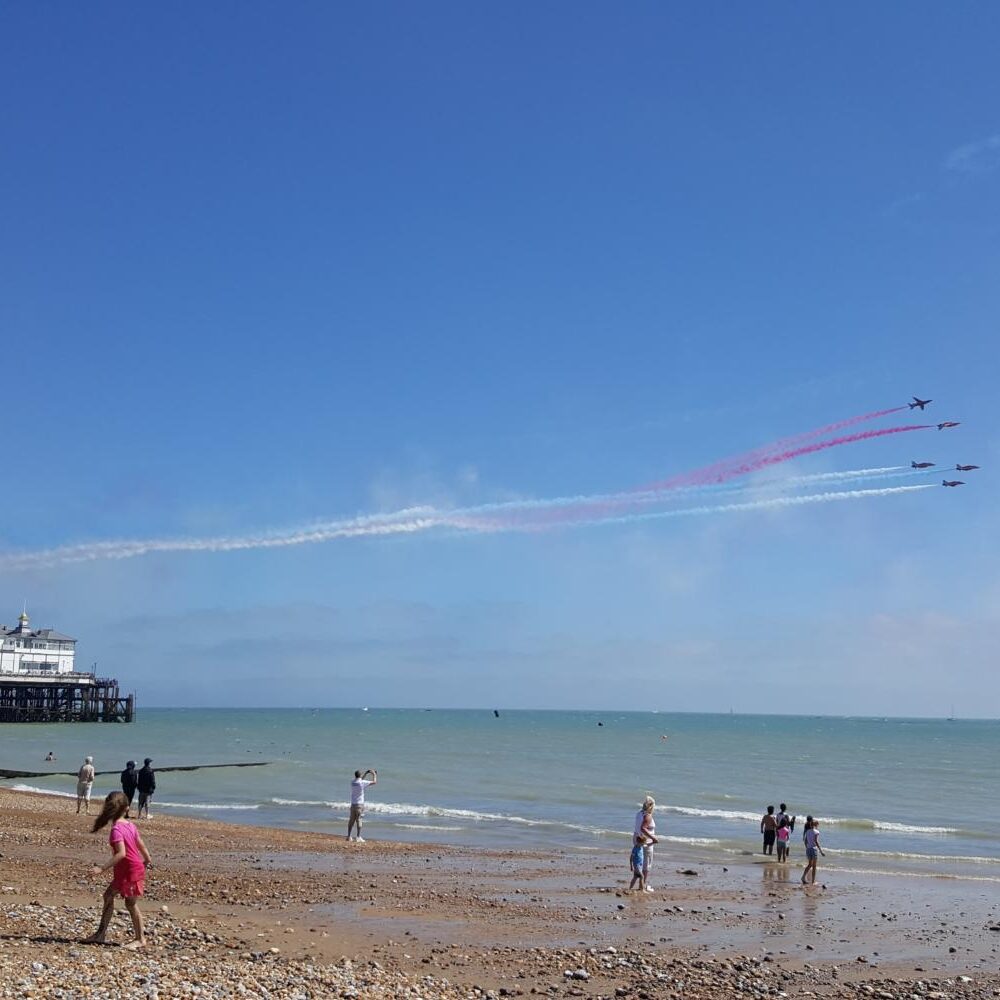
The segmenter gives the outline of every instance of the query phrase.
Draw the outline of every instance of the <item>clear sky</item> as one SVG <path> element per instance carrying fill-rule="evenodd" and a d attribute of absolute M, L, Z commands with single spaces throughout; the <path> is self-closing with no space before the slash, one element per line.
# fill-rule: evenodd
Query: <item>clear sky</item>
<path fill-rule="evenodd" d="M 0 553 L 112 540 L 240 535 L 422 504 L 445 506 L 623 490 L 856 413 L 931 396 L 927 417 L 963 425 L 860 444 L 797 460 L 783 475 L 931 461 L 982 464 L 964 487 L 797 508 L 515 534 L 441 531 L 222 553 L 156 553 L 124 560 L 18 565 L 0 572 L 0 620 L 12 623 L 25 600 L 33 622 L 78 636 L 80 660 L 138 690 L 141 704 L 222 704 L 581 707 L 1000 716 L 1000 518 L 997 507 L 1000 268 L 1000 127 L 996 59 L 1000 7 L 916 2 L 833 6 L 550 3 L 545 5 L 240 3 L 7 4 L 0 18 L 3 155 L 0 159 L 0 304 L 6 403 Z"/>

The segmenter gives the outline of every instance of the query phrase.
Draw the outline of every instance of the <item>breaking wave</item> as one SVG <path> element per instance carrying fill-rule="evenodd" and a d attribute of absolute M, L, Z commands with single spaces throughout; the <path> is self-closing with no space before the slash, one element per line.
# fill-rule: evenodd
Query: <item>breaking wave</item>
<path fill-rule="evenodd" d="M 963 833 L 960 829 L 951 827 L 909 824 L 866 818 L 857 818 L 827 817 L 820 817 L 822 825 L 833 825 L 858 829 L 910 834 L 943 835 Z M 728 821 L 758 823 L 761 817 L 761 813 L 736 810 L 712 809 L 667 805 L 659 808 L 666 812 L 695 817 L 724 819 Z M 804 823 L 804 815 L 797 817 L 798 824 Z"/>
<path fill-rule="evenodd" d="M 988 864 L 995 865 L 1000 864 L 1000 857 L 931 854 L 914 852 L 874 851 L 855 849 L 844 849 L 825 847 L 826 852 L 831 855 L 847 857 L 892 859 L 929 862 L 965 864 Z"/>
<path fill-rule="evenodd" d="M 190 803 L 163 801 L 159 801 L 155 803 L 157 807 L 161 807 L 207 811 L 227 810 L 244 811 L 258 810 L 261 807 L 257 804 L 229 804 L 207 803 Z"/>
<path fill-rule="evenodd" d="M 74 799 L 77 797 L 74 792 L 66 792 L 50 789 L 45 789 L 24 784 L 16 784 L 10 787 L 15 791 L 22 791 L 45 795 Z"/>

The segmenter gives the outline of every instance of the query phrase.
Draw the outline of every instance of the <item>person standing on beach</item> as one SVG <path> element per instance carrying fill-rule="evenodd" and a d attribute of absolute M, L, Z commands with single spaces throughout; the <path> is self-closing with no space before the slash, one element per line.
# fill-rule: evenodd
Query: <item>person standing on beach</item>
<path fill-rule="evenodd" d="M 794 830 L 796 817 L 788 815 L 786 803 L 780 803 L 778 812 L 776 818 L 776 827 L 780 830 L 782 819 L 786 820 L 786 824 L 789 834 L 785 844 L 784 860 L 787 861 L 789 857 L 791 841 L 790 835 Z M 780 843 L 779 845 L 779 855 L 780 853 Z"/>
<path fill-rule="evenodd" d="M 777 825 L 774 813 L 774 805 L 769 805 L 766 812 L 762 818 L 760 824 L 760 830 L 763 836 L 763 855 L 769 855 L 773 854 L 776 835 Z"/>
<path fill-rule="evenodd" d="M 811 875 L 810 883 L 815 885 L 818 857 L 821 853 L 825 857 L 819 841 L 819 822 L 811 816 L 807 816 L 806 822 L 803 834 L 803 840 L 805 845 L 807 862 L 801 880 L 803 885 L 807 884 L 807 876 Z"/>
<path fill-rule="evenodd" d="M 778 821 L 776 836 L 777 860 L 780 864 L 786 862 L 788 858 L 788 846 L 790 834 L 790 828 L 787 816 L 782 815 Z"/>
<path fill-rule="evenodd" d="M 78 771 L 77 794 L 76 813 L 80 813 L 82 808 L 85 814 L 89 814 L 89 805 L 95 773 L 92 756 L 87 756 L 84 763 Z"/>
<path fill-rule="evenodd" d="M 144 766 L 138 771 L 136 782 L 139 796 L 138 803 L 137 818 L 141 818 L 145 809 L 146 818 L 149 819 L 149 801 L 156 789 L 155 773 L 151 766 L 152 758 L 144 758 Z"/>
<path fill-rule="evenodd" d="M 630 893 L 638 883 L 639 891 L 645 891 L 645 879 L 643 873 L 643 868 L 645 851 L 643 837 L 640 833 L 633 838 L 633 845 L 630 854 L 630 866 L 632 874 L 632 879 L 628 888 Z"/>
<path fill-rule="evenodd" d="M 646 892 L 653 892 L 653 887 L 649 885 L 648 879 L 653 857 L 653 847 L 658 841 L 655 835 L 655 821 L 653 815 L 655 807 L 655 801 L 652 796 L 646 795 L 635 819 L 633 837 L 641 839 L 643 847 L 642 874 L 643 878 L 643 887 Z"/>
<path fill-rule="evenodd" d="M 377 770 L 369 768 L 364 771 L 356 770 L 350 786 L 351 799 L 348 830 L 346 839 L 350 842 L 352 829 L 356 827 L 355 841 L 361 843 L 365 842 L 361 835 L 362 829 L 362 820 L 365 804 L 365 788 L 377 784 Z M 372 776 L 370 780 L 365 777 L 370 774 Z"/>
<path fill-rule="evenodd" d="M 126 764 L 126 768 L 120 773 L 120 780 L 123 792 L 126 796 L 128 800 L 129 806 L 131 806 L 137 789 L 138 777 L 135 761 L 129 760 Z"/>
<path fill-rule="evenodd" d="M 122 895 L 133 924 L 134 940 L 124 947 L 130 950 L 137 950 L 145 944 L 143 920 L 137 901 L 143 895 L 146 872 L 153 862 L 137 828 L 124 818 L 128 808 L 127 798 L 122 792 L 112 792 L 106 798 L 100 815 L 96 818 L 91 832 L 96 832 L 111 822 L 109 841 L 112 854 L 111 862 L 103 866 L 93 865 L 92 874 L 96 877 L 114 868 L 113 880 L 103 894 L 103 907 L 98 929 L 84 943 L 103 944 L 113 915 L 115 896 Z"/>
<path fill-rule="evenodd" d="M 780 826 L 782 818 L 785 818 L 790 831 L 794 831 L 795 819 L 797 818 L 788 814 L 786 804 L 782 802 L 779 806 L 778 812 L 776 816 L 776 823 Z"/>

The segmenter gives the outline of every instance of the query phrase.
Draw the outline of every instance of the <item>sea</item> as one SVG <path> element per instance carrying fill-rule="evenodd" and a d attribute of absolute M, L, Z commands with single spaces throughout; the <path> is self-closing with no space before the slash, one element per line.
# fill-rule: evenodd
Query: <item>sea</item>
<path fill-rule="evenodd" d="M 0 724 L 0 768 L 75 772 L 87 754 L 96 760 L 95 799 L 119 787 L 118 776 L 127 759 L 153 758 L 155 767 L 267 762 L 263 765 L 160 772 L 152 811 L 334 834 L 345 832 L 353 770 L 377 767 L 378 784 L 368 789 L 364 834 L 371 839 L 533 850 L 627 851 L 635 812 L 646 793 L 656 798 L 657 835 L 675 862 L 739 864 L 760 861 L 760 818 L 767 805 L 784 803 L 798 817 L 792 855 L 803 855 L 799 833 L 806 813 L 817 817 L 831 865 L 850 870 L 969 878 L 1000 882 L 1000 721 L 657 713 L 477 710 L 371 709 L 143 709 L 133 724 Z M 75 781 L 63 773 L 3 780 L 5 786 L 73 797 Z"/>

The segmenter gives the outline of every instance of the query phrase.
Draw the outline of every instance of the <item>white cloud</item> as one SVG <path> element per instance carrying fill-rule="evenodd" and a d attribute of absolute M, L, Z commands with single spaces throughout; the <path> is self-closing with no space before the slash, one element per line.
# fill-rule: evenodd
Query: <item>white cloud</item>
<path fill-rule="evenodd" d="M 1000 132 L 980 140 L 962 145 L 951 151 L 947 156 L 944 163 L 945 170 L 965 174 L 978 174 L 990 172 L 1000 167 Z"/>

